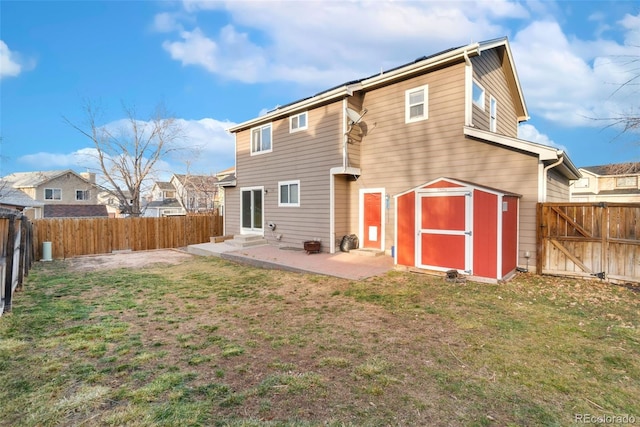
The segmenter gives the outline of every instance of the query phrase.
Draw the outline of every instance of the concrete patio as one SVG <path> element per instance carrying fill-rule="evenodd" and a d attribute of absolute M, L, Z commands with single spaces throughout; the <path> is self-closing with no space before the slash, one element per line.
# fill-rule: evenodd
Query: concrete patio
<path fill-rule="evenodd" d="M 323 253 L 317 253 L 307 254 L 303 249 L 285 248 L 280 248 L 270 245 L 263 245 L 241 248 L 225 242 L 220 243 L 207 243 L 191 245 L 186 249 L 190 254 L 205 256 L 214 256 L 233 261 L 263 268 L 280 269 L 288 271 L 312 273 L 326 275 L 355 280 L 359 280 L 383 274 L 394 268 L 393 260 L 390 256 L 384 255 L 375 256 L 365 251 L 340 252 L 335 254 Z"/>

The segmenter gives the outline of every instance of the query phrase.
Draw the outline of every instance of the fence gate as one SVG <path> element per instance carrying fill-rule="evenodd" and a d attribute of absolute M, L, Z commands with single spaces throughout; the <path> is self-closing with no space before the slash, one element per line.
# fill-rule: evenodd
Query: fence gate
<path fill-rule="evenodd" d="M 537 271 L 543 274 L 589 277 L 596 277 L 614 282 L 626 283 L 627 282 L 640 283 L 640 203 L 539 203 L 537 212 L 538 220 Z"/>

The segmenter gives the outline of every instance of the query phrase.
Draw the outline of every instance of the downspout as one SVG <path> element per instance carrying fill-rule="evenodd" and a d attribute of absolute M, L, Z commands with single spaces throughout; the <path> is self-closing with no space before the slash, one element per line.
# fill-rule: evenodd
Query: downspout
<path fill-rule="evenodd" d="M 329 177 L 330 181 L 329 186 L 330 197 L 329 204 L 329 247 L 331 255 L 335 253 L 335 180 L 336 168 L 331 168 Z M 347 104 L 347 98 L 344 98 L 342 104 L 342 112 L 343 130 L 342 134 L 343 138 L 343 160 L 342 171 L 346 173 L 348 162 L 348 153 L 347 146 L 348 142 L 346 118 L 345 119 Z"/>
<path fill-rule="evenodd" d="M 544 166 L 542 180 L 543 178 L 543 193 L 542 202 L 546 202 L 547 200 L 547 175 L 549 170 L 558 166 L 562 164 L 564 160 L 564 154 L 562 150 L 559 150 L 558 154 L 560 158 L 559 159 L 558 161 L 545 167 Z"/>
<path fill-rule="evenodd" d="M 347 132 L 348 132 L 346 120 L 345 115 L 346 109 L 348 106 L 347 98 L 344 98 L 343 101 L 342 111 L 343 119 L 343 133 L 342 131 L 343 139 L 343 167 L 345 171 L 348 164 L 348 137 Z"/>
<path fill-rule="evenodd" d="M 465 126 L 473 126 L 472 121 L 472 81 L 473 77 L 472 64 L 469 58 L 467 49 L 463 54 L 465 62 Z"/>

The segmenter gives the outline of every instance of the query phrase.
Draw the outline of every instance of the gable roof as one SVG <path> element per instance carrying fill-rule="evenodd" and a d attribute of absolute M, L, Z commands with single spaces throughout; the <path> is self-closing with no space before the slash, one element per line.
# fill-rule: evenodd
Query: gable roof
<path fill-rule="evenodd" d="M 9 181 L 14 188 L 34 188 L 68 173 L 72 174 L 84 181 L 90 182 L 80 175 L 70 169 L 65 170 L 40 171 L 28 172 L 19 172 L 8 175 L 2 179 Z"/>
<path fill-rule="evenodd" d="M 44 217 L 47 218 L 72 217 L 108 217 L 107 206 L 102 205 L 56 204 L 44 205 Z"/>
<path fill-rule="evenodd" d="M 529 118 L 507 37 L 477 43 L 473 43 L 464 46 L 448 49 L 432 55 L 421 57 L 411 62 L 361 79 L 350 81 L 330 89 L 320 92 L 315 95 L 282 106 L 268 112 L 264 115 L 244 122 L 229 128 L 228 131 L 234 133 L 252 127 L 261 123 L 268 122 L 283 116 L 324 103 L 341 99 L 351 95 L 355 92 L 373 88 L 411 77 L 437 67 L 456 62 L 466 60 L 470 57 L 480 55 L 484 51 L 492 49 L 499 49 L 503 54 L 507 78 L 510 84 L 516 92 L 517 98 L 514 103 L 520 122 Z"/>
<path fill-rule="evenodd" d="M 215 188 L 218 182 L 218 178 L 214 176 L 208 175 L 196 175 L 174 174 L 172 180 L 172 182 L 174 177 L 183 187 L 191 187 L 195 189 L 200 190 L 208 188 Z"/>
<path fill-rule="evenodd" d="M 175 191 L 175 188 L 171 182 L 156 181 L 154 184 L 154 187 L 158 187 L 158 189 L 168 191 Z"/>

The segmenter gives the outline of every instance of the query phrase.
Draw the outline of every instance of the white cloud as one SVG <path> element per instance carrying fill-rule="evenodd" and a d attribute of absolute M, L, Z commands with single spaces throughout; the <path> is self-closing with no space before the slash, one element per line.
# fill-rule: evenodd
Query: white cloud
<path fill-rule="evenodd" d="M 521 124 L 518 128 L 518 138 L 521 139 L 552 147 L 558 148 L 566 151 L 566 147 L 557 143 L 550 138 L 545 134 L 541 133 L 536 127 L 530 124 Z"/>
<path fill-rule="evenodd" d="M 319 89 L 369 75 L 452 46 L 504 35 L 506 30 L 489 18 L 524 18 L 529 14 L 521 4 L 506 1 L 484 2 L 377 2 L 373 1 L 333 2 L 291 1 L 284 5 L 271 2 L 233 2 L 187 1 L 183 3 L 185 13 L 206 15 L 210 10 L 223 11 L 230 16 L 230 23 L 212 32 L 199 27 L 179 33 L 180 40 L 166 40 L 163 45 L 173 58 L 187 65 L 197 65 L 225 78 L 249 83 L 283 81 L 308 85 Z"/>
<path fill-rule="evenodd" d="M 183 28 L 179 21 L 180 18 L 176 13 L 163 12 L 155 15 L 154 20 L 152 27 L 154 31 L 160 32 L 164 32 L 181 31 Z"/>
<path fill-rule="evenodd" d="M 190 173 L 203 174 L 211 174 L 227 168 L 233 166 L 235 162 L 235 145 L 233 136 L 225 130 L 236 123 L 208 118 L 197 120 L 177 119 L 177 121 L 183 132 L 183 138 L 176 144 L 178 149 L 169 157 L 162 158 L 155 166 L 154 176 L 168 178 L 173 173 L 185 173 L 188 165 Z M 99 171 L 100 167 L 98 162 L 96 148 L 88 147 L 69 153 L 59 153 L 41 152 L 20 157 L 18 162 L 35 169 L 66 169 Z M 127 131 L 130 123 L 126 118 L 108 123 L 102 127 L 116 134 Z M 137 124 L 142 128 L 150 124 L 141 121 Z"/>
<path fill-rule="evenodd" d="M 0 79 L 7 77 L 14 77 L 19 75 L 23 69 L 19 56 L 16 52 L 12 52 L 4 41 L 0 40 Z"/>
<path fill-rule="evenodd" d="M 192 31 L 182 31 L 180 35 L 183 41 L 170 42 L 166 41 L 163 44 L 163 48 L 169 52 L 172 58 L 180 61 L 184 65 L 199 65 L 211 72 L 217 72 L 219 67 L 216 55 L 218 48 L 216 43 L 212 40 L 206 37 L 198 27 Z"/>
<path fill-rule="evenodd" d="M 584 40 L 568 37 L 558 23 L 554 21 L 534 22 L 518 33 L 511 44 L 519 74 L 530 111 L 551 121 L 567 126 L 586 126 L 603 127 L 602 121 L 593 119 L 614 116 L 637 106 L 637 93 L 632 85 L 620 88 L 621 84 L 637 75 L 637 70 L 633 70 L 629 60 L 634 56 L 638 59 L 638 47 L 631 45 L 637 36 L 639 26 L 634 27 L 637 18 L 627 15 L 617 28 L 625 34 L 625 43 L 620 43 L 606 39 Z"/>
<path fill-rule="evenodd" d="M 531 0 L 524 2 L 507 1 L 452 2 L 436 1 L 424 2 L 402 1 L 388 2 L 366 1 L 328 2 L 294 1 L 284 3 L 265 1 L 215 2 L 206 0 L 184 0 L 180 12 L 202 22 L 213 13 L 225 13 L 225 25 L 214 30 L 201 26 L 176 33 L 162 44 L 173 58 L 185 65 L 197 65 L 223 78 L 248 83 L 288 82 L 304 86 L 310 92 L 364 77 L 444 49 L 508 35 L 530 114 L 570 127 L 581 126 L 601 127 L 603 123 L 593 118 L 611 117 L 637 107 L 638 92 L 630 85 L 616 91 L 621 84 L 637 74 L 629 65 L 629 54 L 637 59 L 640 42 L 640 15 L 626 15 L 617 22 L 603 20 L 608 16 L 604 12 L 592 13 L 586 22 L 593 27 L 591 40 L 573 35 L 564 16 L 570 10 L 556 3 Z M 515 21 L 525 26 L 511 34 Z"/>

